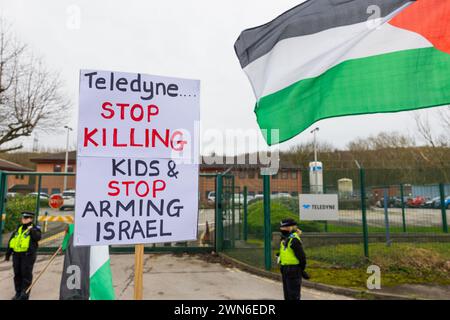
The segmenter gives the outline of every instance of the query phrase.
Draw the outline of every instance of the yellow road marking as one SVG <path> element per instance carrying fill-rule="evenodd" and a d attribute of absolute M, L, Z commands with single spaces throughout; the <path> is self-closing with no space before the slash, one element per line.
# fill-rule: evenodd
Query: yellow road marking
<path fill-rule="evenodd" d="M 65 231 L 63 231 L 54 235 L 44 239 L 40 241 L 39 240 L 39 245 L 42 245 L 57 239 L 62 238 L 64 237 L 65 233 Z"/>

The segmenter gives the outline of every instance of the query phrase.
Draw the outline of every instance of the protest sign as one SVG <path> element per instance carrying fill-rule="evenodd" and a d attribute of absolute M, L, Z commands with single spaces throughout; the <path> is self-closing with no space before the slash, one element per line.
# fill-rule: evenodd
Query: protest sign
<path fill-rule="evenodd" d="M 80 102 L 78 132 L 76 195 L 74 245 L 138 244 L 192 240 L 197 238 L 198 197 L 198 147 L 194 138 L 199 119 L 199 81 L 119 72 L 84 70 L 80 72 Z"/>

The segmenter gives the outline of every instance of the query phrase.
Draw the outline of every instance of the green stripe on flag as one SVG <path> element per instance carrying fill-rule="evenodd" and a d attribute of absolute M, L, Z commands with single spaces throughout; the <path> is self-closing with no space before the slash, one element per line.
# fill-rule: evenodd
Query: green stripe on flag
<path fill-rule="evenodd" d="M 113 286 L 111 269 L 110 264 L 110 260 L 109 260 L 101 266 L 90 278 L 90 300 L 115 300 L 115 295 Z"/>
<path fill-rule="evenodd" d="M 302 80 L 268 96 L 263 97 L 258 101 L 255 111 L 260 128 L 268 130 L 267 144 L 271 145 L 288 140 L 304 130 L 318 120 L 348 115 L 404 111 L 450 104 L 450 55 L 431 47 L 427 48 L 408 50 L 346 61 L 330 69 L 319 77 Z M 270 129 L 279 129 L 279 141 L 272 141 L 270 134 Z"/>

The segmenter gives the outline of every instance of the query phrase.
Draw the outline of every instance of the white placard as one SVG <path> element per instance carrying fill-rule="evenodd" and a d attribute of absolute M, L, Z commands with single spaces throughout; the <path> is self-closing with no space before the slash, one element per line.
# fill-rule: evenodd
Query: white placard
<path fill-rule="evenodd" d="M 193 240 L 197 238 L 198 215 L 198 146 L 196 129 L 199 119 L 199 81 L 119 72 L 81 70 L 80 75 L 80 103 L 78 133 L 74 244 L 81 245 L 141 244 Z"/>
<path fill-rule="evenodd" d="M 111 157 L 115 156 L 169 158 L 179 157 L 196 159 L 198 152 L 193 144 L 194 134 L 198 127 L 199 115 L 199 81 L 131 73 L 88 70 L 81 70 L 80 75 L 80 91 L 77 156 L 88 156 Z"/>
<path fill-rule="evenodd" d="M 323 220 L 321 221 L 330 220 L 339 220 L 338 207 L 338 194 L 299 194 L 300 216 L 300 220 Z"/>

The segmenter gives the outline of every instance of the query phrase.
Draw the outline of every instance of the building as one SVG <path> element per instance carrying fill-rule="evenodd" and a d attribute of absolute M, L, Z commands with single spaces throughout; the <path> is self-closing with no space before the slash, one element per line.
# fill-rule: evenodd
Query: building
<path fill-rule="evenodd" d="M 236 157 L 220 158 L 203 157 L 200 167 L 199 189 L 201 202 L 206 204 L 209 193 L 215 191 L 215 181 L 214 174 L 226 172 L 234 176 L 234 181 L 235 193 L 242 193 L 244 186 L 247 186 L 248 194 L 252 196 L 263 193 L 262 179 L 260 174 L 260 170 L 265 165 L 257 164 L 239 164 L 242 163 L 249 163 L 248 158 L 244 159 L 240 159 Z M 295 196 L 302 192 L 302 178 L 299 166 L 281 162 L 278 174 L 271 177 L 271 190 L 272 194 L 285 193 Z M 44 158 L 33 158 L 30 160 L 36 164 L 36 172 L 65 172 L 65 152 L 48 155 Z M 63 191 L 63 176 L 44 176 L 42 179 L 42 187 L 41 191 L 51 194 Z M 76 151 L 69 152 L 68 168 L 68 172 L 76 172 Z M 75 189 L 75 177 L 72 176 L 67 178 L 67 189 Z"/>
<path fill-rule="evenodd" d="M 30 176 L 28 175 L 22 174 L 22 172 L 32 172 L 33 170 L 29 168 L 19 165 L 19 164 L 2 159 L 0 159 L 0 171 L 6 171 L 21 172 L 20 174 L 8 175 L 7 182 L 8 192 L 14 192 L 24 194 L 29 193 L 34 191 L 34 188 L 30 180 Z"/>
<path fill-rule="evenodd" d="M 36 158 L 31 158 L 30 161 L 36 163 L 36 172 L 46 172 L 65 173 L 65 151 L 60 153 L 49 154 L 44 157 Z M 64 176 L 43 176 L 41 183 L 41 192 L 44 192 L 50 194 L 60 193 L 64 191 Z M 71 173 L 76 171 L 76 151 L 72 151 L 68 153 L 68 161 L 67 172 Z M 75 176 L 67 176 L 67 185 L 66 189 L 75 189 Z M 37 183 L 36 185 L 36 192 L 37 190 Z"/>

